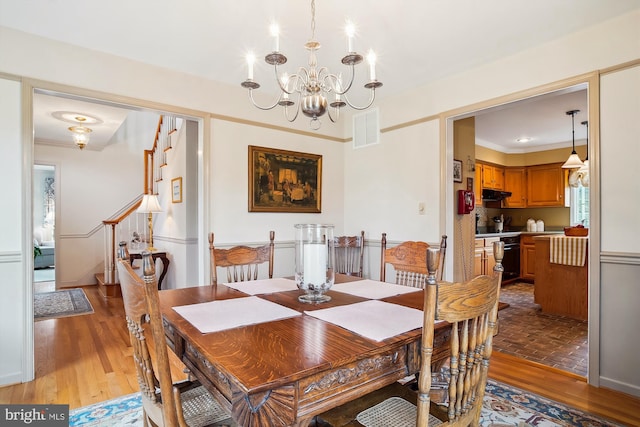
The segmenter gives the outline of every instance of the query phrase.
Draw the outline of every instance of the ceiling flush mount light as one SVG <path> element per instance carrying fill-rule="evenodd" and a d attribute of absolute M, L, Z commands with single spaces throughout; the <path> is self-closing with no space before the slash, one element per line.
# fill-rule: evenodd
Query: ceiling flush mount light
<path fill-rule="evenodd" d="M 528 137 L 523 137 L 516 139 L 516 142 L 521 143 L 527 143 L 531 141 L 532 139 Z"/>
<path fill-rule="evenodd" d="M 369 81 L 363 86 L 371 91 L 368 103 L 364 106 L 357 106 L 352 104 L 347 97 L 347 93 L 351 88 L 355 75 L 355 66 L 362 62 L 363 56 L 353 50 L 353 38 L 355 31 L 351 24 L 347 24 L 347 53 L 340 61 L 351 70 L 349 80 L 343 80 L 341 74 L 337 75 L 329 73 L 327 67 L 317 67 L 316 51 L 322 46 L 315 39 L 315 0 L 311 0 L 311 38 L 303 45 L 309 52 L 308 67 L 300 67 L 297 73 L 290 75 L 278 72 L 278 66 L 287 63 L 287 57 L 279 51 L 279 31 L 277 26 L 272 25 L 271 34 L 274 38 L 274 50 L 265 56 L 265 62 L 273 66 L 280 91 L 278 98 L 271 106 L 261 106 L 256 103 L 253 97 L 253 90 L 259 88 L 260 84 L 254 81 L 253 68 L 255 57 L 251 54 L 247 56 L 248 72 L 248 78 L 240 84 L 249 91 L 249 98 L 254 106 L 263 110 L 270 110 L 278 106 L 284 107 L 284 115 L 289 122 L 296 120 L 300 111 L 306 116 L 311 118 L 310 127 L 315 130 L 319 129 L 321 125 L 319 118 L 327 113 L 331 122 L 336 122 L 339 118 L 340 108 L 347 105 L 356 110 L 364 110 L 370 107 L 375 99 L 375 90 L 383 85 L 376 79 L 375 66 L 376 56 L 371 50 L 367 57 L 369 64 Z M 334 100 L 329 103 L 328 98 L 332 96 Z"/>
<path fill-rule="evenodd" d="M 567 115 L 571 115 L 572 119 L 572 152 L 568 159 L 562 166 L 562 168 L 572 169 L 579 168 L 583 166 L 583 162 L 582 161 L 577 154 L 575 150 L 575 137 L 574 122 L 574 118 L 575 114 L 581 110 L 571 110 L 566 112 Z"/>
<path fill-rule="evenodd" d="M 72 136 L 75 143 L 81 150 L 85 148 L 86 145 L 89 141 L 89 135 L 93 130 L 84 126 L 79 125 L 77 126 L 72 126 L 67 129 L 72 132 Z M 75 119 L 80 123 L 84 122 L 85 118 L 79 116 Z"/>

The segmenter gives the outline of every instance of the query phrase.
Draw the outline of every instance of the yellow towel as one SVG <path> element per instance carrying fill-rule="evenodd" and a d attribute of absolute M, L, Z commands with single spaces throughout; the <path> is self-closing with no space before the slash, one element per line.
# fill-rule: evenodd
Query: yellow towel
<path fill-rule="evenodd" d="M 586 258 L 587 246 L 588 237 L 560 236 L 550 236 L 550 263 L 574 266 L 584 266 Z"/>

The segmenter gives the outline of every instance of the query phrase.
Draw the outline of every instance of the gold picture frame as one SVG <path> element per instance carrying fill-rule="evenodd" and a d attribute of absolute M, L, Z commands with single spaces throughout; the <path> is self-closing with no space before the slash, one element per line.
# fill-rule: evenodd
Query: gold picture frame
<path fill-rule="evenodd" d="M 256 146 L 248 146 L 248 212 L 285 212 L 308 213 L 321 213 L 322 156 L 318 155 Z"/>
<path fill-rule="evenodd" d="M 172 203 L 182 203 L 182 177 L 178 177 L 171 180 Z"/>

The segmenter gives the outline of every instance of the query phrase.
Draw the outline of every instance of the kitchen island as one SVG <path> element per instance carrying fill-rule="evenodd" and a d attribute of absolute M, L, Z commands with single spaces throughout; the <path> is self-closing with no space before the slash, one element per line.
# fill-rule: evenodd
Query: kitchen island
<path fill-rule="evenodd" d="M 583 265 L 569 265 L 551 262 L 551 236 L 534 236 L 535 248 L 535 270 L 534 293 L 534 302 L 540 305 L 543 312 L 565 316 L 581 320 L 588 320 L 588 243 L 584 243 L 585 247 L 584 261 Z M 587 238 L 575 237 L 569 237 L 566 239 L 583 239 L 585 242 Z"/>

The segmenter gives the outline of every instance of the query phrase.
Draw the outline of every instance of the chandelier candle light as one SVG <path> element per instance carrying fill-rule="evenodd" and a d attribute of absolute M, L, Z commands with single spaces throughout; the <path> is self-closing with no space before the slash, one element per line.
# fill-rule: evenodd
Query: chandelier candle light
<path fill-rule="evenodd" d="M 254 106 L 263 110 L 270 110 L 278 106 L 284 107 L 285 118 L 290 122 L 295 121 L 300 111 L 306 116 L 311 118 L 310 127 L 314 130 L 320 129 L 321 123 L 319 118 L 326 113 L 332 122 L 336 122 L 339 118 L 340 108 L 347 105 L 356 110 L 364 110 L 370 107 L 375 99 L 375 89 L 381 87 L 382 83 L 377 80 L 375 67 L 376 55 L 371 50 L 367 57 L 369 64 L 369 81 L 363 86 L 371 91 L 368 103 L 363 106 L 357 106 L 351 103 L 346 95 L 354 82 L 355 72 L 355 66 L 362 62 L 363 56 L 353 50 L 353 41 L 355 30 L 352 24 L 348 23 L 346 28 L 347 42 L 347 54 L 341 59 L 342 64 L 348 66 L 351 72 L 348 81 L 344 81 L 341 74 L 337 75 L 329 73 L 326 67 L 317 67 L 316 51 L 322 46 L 315 39 L 315 0 L 311 0 L 311 38 L 303 45 L 309 52 L 308 68 L 300 67 L 296 74 L 279 73 L 278 66 L 287 63 L 287 57 L 279 51 L 280 47 L 278 26 L 274 24 L 270 27 L 270 32 L 273 39 L 273 51 L 265 56 L 265 62 L 274 67 L 276 80 L 280 90 L 280 94 L 274 103 L 268 106 L 259 106 L 253 98 L 253 90 L 259 88 L 260 84 L 254 80 L 254 73 L 255 55 L 247 54 L 248 78 L 240 85 L 249 90 L 249 98 Z M 327 99 L 332 95 L 334 100 L 329 104 Z M 292 95 L 295 99 L 291 100 Z"/>
<path fill-rule="evenodd" d="M 335 279 L 335 252 L 333 230 L 333 225 L 308 224 L 296 224 L 295 253 L 295 280 L 298 288 L 306 293 L 299 297 L 299 301 L 307 303 L 317 303 L 329 301 L 331 297 L 324 294 L 333 286 Z"/>

